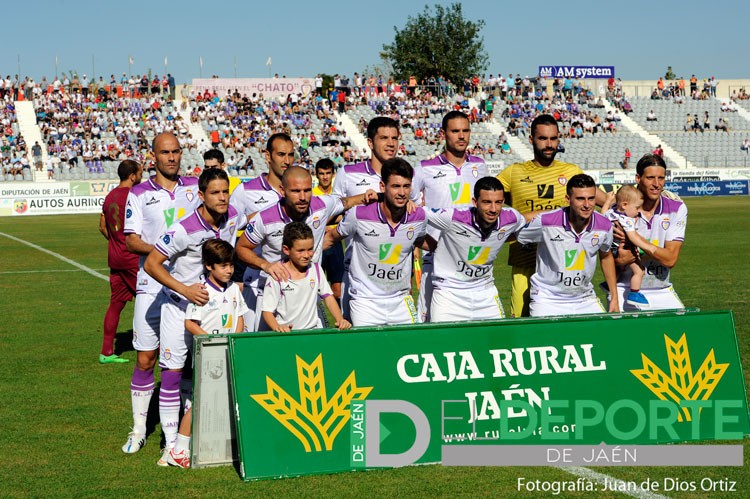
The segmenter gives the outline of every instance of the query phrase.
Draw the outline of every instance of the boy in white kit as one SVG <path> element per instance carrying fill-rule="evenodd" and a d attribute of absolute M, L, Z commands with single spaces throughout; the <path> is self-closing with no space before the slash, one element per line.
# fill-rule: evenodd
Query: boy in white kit
<path fill-rule="evenodd" d="M 290 279 L 284 281 L 268 280 L 263 293 L 261 310 L 265 324 L 272 330 L 278 332 L 289 332 L 293 329 L 300 330 L 323 328 L 323 324 L 318 314 L 318 301 L 322 300 L 331 313 L 338 329 L 350 329 L 351 323 L 344 319 L 328 282 L 318 262 L 311 262 L 315 252 L 313 230 L 303 222 L 292 222 L 284 227 L 282 251 L 287 258 L 283 263 L 290 275 Z"/>
<path fill-rule="evenodd" d="M 437 245 L 433 252 L 435 265 L 432 276 L 433 290 L 432 294 L 430 322 L 466 321 L 499 319 L 505 316 L 494 281 L 493 268 L 494 261 L 505 242 L 526 224 L 524 217 L 514 208 L 504 208 L 504 189 L 501 182 L 495 177 L 488 176 L 479 179 L 473 187 L 473 209 L 450 209 L 428 214 L 428 225 L 439 232 L 439 241 L 435 241 L 429 234 L 425 239 L 429 246 Z"/>
<path fill-rule="evenodd" d="M 242 332 L 244 327 L 243 315 L 248 311 L 239 286 L 230 280 L 234 271 L 234 249 L 230 243 L 221 239 L 211 239 L 202 245 L 202 262 L 205 270 L 203 277 L 209 297 L 208 302 L 201 306 L 192 303 L 188 305 L 185 316 L 185 329 L 193 336 Z M 190 468 L 190 443 L 192 408 L 189 406 L 182 419 L 174 448 L 169 451 L 166 460 L 169 465 L 184 468 Z"/>
<path fill-rule="evenodd" d="M 598 254 L 607 285 L 613 290 L 617 280 L 616 270 L 611 248 L 613 240 L 612 223 L 605 217 L 595 211 L 596 185 L 591 176 L 579 174 L 572 177 L 566 184 L 566 196 L 569 206 L 540 214 L 518 233 L 517 239 L 520 244 L 538 243 L 535 272 L 531 278 L 530 316 L 544 316 L 601 313 L 605 311 L 595 294 L 591 281 L 594 274 Z M 609 312 L 620 311 L 615 295 L 609 305 Z"/>
<path fill-rule="evenodd" d="M 638 233 L 636 226 L 639 211 L 643 204 L 643 195 L 634 185 L 625 185 L 619 189 L 616 195 L 610 193 L 606 202 L 602 207 L 602 212 L 610 221 L 618 223 L 622 228 L 629 243 L 624 249 L 635 252 L 636 260 L 627 266 L 632 274 L 630 281 L 630 289 L 626 294 L 625 299 L 626 303 L 640 309 L 649 308 L 648 299 L 640 292 L 645 270 L 639 257 L 638 248 L 649 254 L 653 253 L 657 248 Z"/>

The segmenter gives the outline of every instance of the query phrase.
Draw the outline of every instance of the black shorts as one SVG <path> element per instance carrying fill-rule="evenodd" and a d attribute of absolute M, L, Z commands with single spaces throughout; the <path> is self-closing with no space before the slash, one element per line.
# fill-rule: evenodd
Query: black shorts
<path fill-rule="evenodd" d="M 343 281 L 344 271 L 344 253 L 342 243 L 336 243 L 330 248 L 324 251 L 322 256 L 321 265 L 325 273 L 327 278 L 330 283 L 339 283 Z"/>

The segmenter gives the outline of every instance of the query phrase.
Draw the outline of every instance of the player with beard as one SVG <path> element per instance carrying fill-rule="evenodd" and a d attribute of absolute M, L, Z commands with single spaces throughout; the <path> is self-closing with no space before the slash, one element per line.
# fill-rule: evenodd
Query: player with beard
<path fill-rule="evenodd" d="M 137 280 L 133 324 L 133 347 L 137 352 L 137 358 L 131 382 L 131 399 L 134 423 L 132 431 L 122 449 L 126 453 L 136 453 L 146 444 L 146 424 L 149 406 L 154 389 L 154 368 L 159 348 L 162 285 L 151 277 L 144 269 L 146 258 L 162 235 L 185 215 L 191 213 L 200 202 L 198 194 L 198 179 L 193 177 L 180 177 L 180 171 L 182 152 L 177 137 L 168 132 L 155 136 L 152 145 L 156 174 L 149 179 L 131 188 L 127 200 L 124 230 L 127 249 L 141 257 Z"/>
<path fill-rule="evenodd" d="M 422 196 L 423 206 L 428 210 L 436 211 L 449 209 L 464 210 L 472 208 L 472 193 L 477 180 L 488 175 L 488 170 L 483 159 L 467 153 L 471 135 L 470 121 L 467 115 L 459 111 L 450 111 L 443 117 L 442 128 L 445 138 L 445 149 L 443 153 L 434 158 L 422 161 L 415 171 L 413 191 Z M 417 308 L 421 322 L 430 322 L 430 306 L 432 302 L 433 278 L 433 253 L 424 252 L 422 262 L 422 273 L 420 281 L 420 290 Z M 430 226 L 428 232 L 434 240 L 438 240 L 441 232 Z"/>
<path fill-rule="evenodd" d="M 544 114 L 538 116 L 532 121 L 529 139 L 534 152 L 534 159 L 523 163 L 516 163 L 503 170 L 497 177 L 503 185 L 506 195 L 506 203 L 520 212 L 529 221 L 541 212 L 553 210 L 566 206 L 566 187 L 568 180 L 583 171 L 576 165 L 555 160 L 560 139 L 558 123 L 553 116 Z M 508 261 L 512 268 L 511 307 L 511 317 L 529 316 L 529 280 L 534 272 L 536 263 L 536 244 L 523 245 L 516 242 L 510 244 Z M 595 201 L 600 207 L 606 200 L 606 194 L 599 189 L 595 189 Z"/>
<path fill-rule="evenodd" d="M 281 188 L 283 196 L 280 201 L 256 214 L 251 218 L 243 236 L 237 243 L 237 254 L 240 260 L 250 267 L 260 269 L 261 273 L 258 283 L 258 300 L 256 306 L 256 319 L 253 330 L 265 329 L 265 324 L 261 319 L 262 292 L 268 276 L 281 282 L 290 278 L 288 271 L 282 263 L 283 230 L 285 225 L 292 221 L 301 221 L 309 225 L 313 232 L 315 247 L 313 263 L 320 262 L 327 222 L 333 217 L 341 214 L 352 206 L 377 200 L 377 193 L 371 189 L 362 194 L 345 198 L 334 196 L 312 196 L 312 177 L 308 171 L 298 166 L 291 166 L 283 174 Z M 255 251 L 260 248 L 260 255 Z"/>
<path fill-rule="evenodd" d="M 267 139 L 265 156 L 268 166 L 268 172 L 238 186 L 231 195 L 230 203 L 237 211 L 246 215 L 249 219 L 257 213 L 277 203 L 282 197 L 282 177 L 284 173 L 294 163 L 294 144 L 291 138 L 285 133 L 275 133 Z M 260 269 L 248 267 L 239 259 L 235 264 L 235 274 L 241 276 L 244 284 L 242 292 L 248 311 L 244 316 L 244 322 L 247 330 L 251 330 L 256 321 L 255 313 L 258 304 Z M 259 248 L 256 253 L 260 254 Z"/>

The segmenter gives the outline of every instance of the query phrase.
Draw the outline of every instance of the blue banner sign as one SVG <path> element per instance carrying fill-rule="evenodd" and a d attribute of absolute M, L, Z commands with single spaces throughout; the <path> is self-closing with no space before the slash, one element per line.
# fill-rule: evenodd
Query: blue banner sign
<path fill-rule="evenodd" d="M 615 70 L 614 66 L 539 66 L 539 77 L 544 78 L 571 78 L 575 79 L 594 78 L 602 78 L 607 79 L 611 77 L 615 77 Z"/>
<path fill-rule="evenodd" d="M 664 189 L 673 192 L 681 197 L 700 196 L 748 195 L 750 192 L 748 180 L 744 180 L 718 181 L 701 181 L 679 182 L 669 182 L 665 184 Z"/>

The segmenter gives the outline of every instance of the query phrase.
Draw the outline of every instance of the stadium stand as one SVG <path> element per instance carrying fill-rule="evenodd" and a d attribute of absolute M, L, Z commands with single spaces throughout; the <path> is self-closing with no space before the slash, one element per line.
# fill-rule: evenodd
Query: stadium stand
<path fill-rule="evenodd" d="M 622 168 L 626 148 L 634 160 L 662 144 L 669 167 L 746 167 L 750 158 L 745 144 L 750 135 L 750 102 L 744 88 L 734 91 L 731 98 L 709 97 L 710 91 L 681 97 L 675 86 L 655 90 L 653 97 L 624 95 L 620 82 L 605 89 L 601 82 L 574 82 L 570 86 L 518 75 L 505 81 L 495 78 L 484 81 L 468 78 L 457 88 L 443 81 L 427 82 L 411 94 L 404 85 L 370 76 L 352 79 L 351 85 L 340 85 L 328 99 L 318 95 L 265 98 L 261 95 L 241 95 L 236 91 L 223 96 L 185 91 L 182 109 L 169 96 L 169 88 L 150 83 L 144 90 L 138 77 L 115 88 L 81 80 L 34 83 L 29 77 L 24 80 L 18 102 L 10 91 L 2 97 L 1 181 L 35 180 L 115 179 L 117 162 L 128 157 L 144 162 L 151 169 L 150 142 L 161 131 L 175 131 L 183 148 L 184 173 L 191 176 L 201 172 L 203 151 L 215 146 L 224 153 L 231 174 L 250 177 L 267 171 L 264 144 L 272 133 L 284 131 L 295 140 L 300 165 L 309 167 L 322 157 L 330 157 L 338 166 L 370 157 L 364 132 L 367 122 L 377 115 L 388 115 L 400 121 L 402 136 L 399 154 L 417 162 L 437 155 L 442 147 L 441 117 L 450 109 L 461 109 L 469 115 L 473 134 L 469 151 L 500 167 L 532 157 L 528 138 L 530 121 L 541 112 L 557 116 L 563 138 L 558 158 L 588 169 L 606 170 Z M 35 171 L 32 147 L 37 140 L 42 147 L 43 170 Z M 338 91 L 347 94 L 340 102 L 336 96 Z M 708 115 L 710 130 L 704 127 Z"/>
<path fill-rule="evenodd" d="M 1 101 L 0 118 L 2 129 L 0 141 L 0 181 L 29 181 L 33 179 L 31 168 L 30 158 L 26 155 L 30 153 L 21 131 L 17 118 L 16 103 L 12 100 L 12 96 L 8 92 Z"/>

